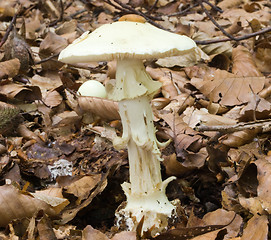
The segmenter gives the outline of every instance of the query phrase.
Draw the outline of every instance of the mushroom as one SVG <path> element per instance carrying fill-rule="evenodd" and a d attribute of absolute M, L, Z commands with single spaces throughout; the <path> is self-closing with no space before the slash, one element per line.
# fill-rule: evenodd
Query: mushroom
<path fill-rule="evenodd" d="M 92 80 L 87 80 L 89 81 L 85 81 L 79 88 L 77 92 L 80 96 L 90 96 L 95 97 L 106 98 L 107 92 L 106 94 L 106 90 L 102 83 L 98 82 L 100 81 Z"/>
<path fill-rule="evenodd" d="M 165 193 L 166 185 L 176 177 L 170 177 L 162 182 L 161 172 L 160 170 L 161 154 L 159 148 L 167 145 L 169 143 L 159 143 L 155 134 L 156 130 L 153 121 L 153 115 L 150 103 L 153 96 L 161 88 L 161 83 L 151 79 L 150 75 L 146 71 L 142 60 L 154 59 L 183 54 L 193 50 L 196 46 L 195 42 L 188 37 L 172 33 L 155 27 L 144 20 L 142 21 L 133 22 L 126 18 L 125 20 L 103 25 L 90 33 L 86 32 L 60 53 L 59 60 L 66 63 L 71 63 L 95 61 L 106 61 L 117 60 L 117 65 L 115 86 L 107 86 L 107 96 L 111 99 L 119 102 L 119 110 L 123 127 L 123 132 L 122 137 L 118 137 L 112 142 L 117 149 L 128 147 L 129 171 L 130 177 L 129 182 L 121 184 L 127 198 L 126 206 L 117 210 L 116 214 L 118 223 L 125 223 L 128 230 L 134 230 L 144 215 L 143 231 L 150 229 L 155 233 L 164 230 L 168 225 L 168 218 L 174 217 L 176 208 L 168 199 Z"/>

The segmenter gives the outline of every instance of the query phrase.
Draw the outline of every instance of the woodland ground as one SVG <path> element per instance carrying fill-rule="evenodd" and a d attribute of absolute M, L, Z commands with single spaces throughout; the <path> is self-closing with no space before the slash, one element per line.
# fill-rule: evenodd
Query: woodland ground
<path fill-rule="evenodd" d="M 106 84 L 115 74 L 115 62 L 95 62 L 84 64 L 65 65 L 57 60 L 59 52 L 85 31 L 92 31 L 101 25 L 115 21 L 124 14 L 132 13 L 140 15 L 153 25 L 180 34 L 186 35 L 195 40 L 199 48 L 198 54 L 148 61 L 145 65 L 152 78 L 163 83 L 162 89 L 152 100 L 158 139 L 162 141 L 172 140 L 170 145 L 162 150 L 162 170 L 163 178 L 174 175 L 178 178 L 167 187 L 168 199 L 180 199 L 181 205 L 177 221 L 156 239 L 231 240 L 258 240 L 271 239 L 269 231 L 271 207 L 271 137 L 270 133 L 271 119 L 271 8 L 270 1 L 234 0 L 211 1 L 205 0 L 192 1 L 178 0 L 83 0 L 79 1 L 65 0 L 10 0 L 0 2 L 0 34 L 1 38 L 0 87 L 0 239 L 88 239 L 102 240 L 141 239 L 135 234 L 114 227 L 115 209 L 126 199 L 119 184 L 128 180 L 127 150 L 116 151 L 110 142 L 116 134 L 121 135 L 121 124 L 118 113 L 117 103 L 107 99 L 77 97 L 76 91 L 85 80 L 94 79 Z"/>

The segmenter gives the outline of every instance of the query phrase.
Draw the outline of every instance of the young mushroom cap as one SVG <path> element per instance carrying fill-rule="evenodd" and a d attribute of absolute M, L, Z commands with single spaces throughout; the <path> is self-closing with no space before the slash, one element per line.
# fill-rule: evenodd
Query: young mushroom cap
<path fill-rule="evenodd" d="M 101 61 L 110 61 L 116 59 L 149 59 L 160 58 L 177 55 L 190 51 L 196 47 L 195 42 L 191 39 L 189 37 L 172 33 L 158 28 L 148 23 L 121 21 L 103 25 L 92 32 L 91 33 L 87 32 L 77 39 L 60 53 L 59 58 L 60 61 L 71 64 L 80 62 Z"/>
<path fill-rule="evenodd" d="M 106 92 L 105 88 L 102 83 L 98 82 L 100 81 L 93 80 L 89 80 L 85 82 L 79 87 L 79 88 L 77 92 L 79 96 L 88 96 L 95 97 L 106 98 Z"/>

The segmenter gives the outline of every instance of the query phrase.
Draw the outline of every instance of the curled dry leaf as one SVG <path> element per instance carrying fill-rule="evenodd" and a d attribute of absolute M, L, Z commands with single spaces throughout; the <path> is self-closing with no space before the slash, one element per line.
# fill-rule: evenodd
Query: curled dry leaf
<path fill-rule="evenodd" d="M 20 67 L 20 63 L 19 59 L 15 58 L 15 59 L 8 60 L 3 62 L 0 62 L 0 79 L 7 78 L 11 78 L 16 76 L 19 72 Z"/>
<path fill-rule="evenodd" d="M 264 47 L 258 47 L 256 50 L 256 55 L 255 62 L 258 68 L 261 72 L 271 72 L 271 45 L 270 43 L 268 47 L 262 46 Z"/>
<path fill-rule="evenodd" d="M 174 140 L 174 143 L 177 156 L 182 159 L 180 170 L 181 174 L 183 173 L 182 168 L 192 169 L 199 168 L 203 166 L 206 159 L 207 155 L 205 148 L 202 148 L 205 146 L 205 142 L 204 138 L 186 124 L 179 115 L 170 113 L 168 114 L 161 114 L 160 117 L 165 120 L 170 127 L 171 131 L 165 130 Z M 169 164 L 168 166 L 172 169 L 173 165 L 178 162 L 175 157 L 168 160 Z M 165 161 L 165 167 L 166 165 L 167 163 Z M 171 171 L 173 170 L 168 170 Z"/>
<path fill-rule="evenodd" d="M 251 96 L 251 100 L 245 107 L 244 106 L 240 112 L 241 115 L 239 119 L 241 121 L 251 121 L 255 120 L 254 117 L 254 115 L 257 120 L 262 119 L 264 119 L 269 117 L 271 112 L 271 103 L 263 98 L 261 98 L 258 96 L 254 94 L 250 94 Z"/>
<path fill-rule="evenodd" d="M 252 141 L 260 131 L 259 129 L 248 129 L 246 130 L 240 131 L 221 137 L 220 141 L 225 145 L 229 146 L 230 147 L 239 147 Z"/>
<path fill-rule="evenodd" d="M 85 227 L 82 233 L 82 240 L 109 240 L 109 238 L 103 233 L 98 230 L 95 229 L 91 226 L 89 225 Z"/>
<path fill-rule="evenodd" d="M 113 120 L 120 119 L 120 117 L 118 111 L 118 103 L 114 101 L 107 99 L 95 97 L 91 97 L 81 96 L 78 99 L 79 106 L 84 112 L 88 112 L 96 115 L 104 119 L 109 120 Z"/>
<path fill-rule="evenodd" d="M 39 52 L 40 58 L 43 59 L 49 57 L 49 56 L 57 54 L 62 50 L 68 45 L 68 43 L 66 39 L 52 32 L 48 32 L 46 36 L 40 45 Z M 56 56 L 53 60 L 47 61 L 43 63 L 42 62 L 42 66 L 43 70 L 49 69 L 52 70 L 56 69 L 57 70 L 64 64 L 57 61 L 56 62 L 57 58 Z"/>
<path fill-rule="evenodd" d="M 32 51 L 30 47 L 22 37 L 18 35 L 15 29 L 13 29 L 13 30 L 9 36 L 7 41 L 4 46 L 5 46 L 5 52 L 4 59 L 7 60 L 13 59 L 15 58 L 19 59 L 20 63 L 20 70 L 22 73 L 26 73 L 34 62 L 33 60 Z"/>
<path fill-rule="evenodd" d="M 72 194 L 78 198 L 78 201 L 76 202 L 80 203 L 83 200 L 87 198 L 92 189 L 94 189 L 98 183 L 101 179 L 101 174 L 97 174 L 99 175 L 85 176 L 70 184 L 69 186 L 65 187 L 66 192 Z"/>
<path fill-rule="evenodd" d="M 211 55 L 225 54 L 226 56 L 230 57 L 232 52 L 232 47 L 230 43 L 228 42 L 223 42 L 221 43 L 215 43 L 206 45 L 202 45 L 200 46 L 201 50 L 210 56 Z M 198 40 L 198 41 L 211 39 L 215 39 L 216 38 L 212 38 L 207 34 L 203 32 L 197 32 L 192 36 L 193 40 Z"/>
<path fill-rule="evenodd" d="M 4 85 L 1 85 L 0 88 L 0 94 L 5 95 L 7 98 L 12 99 L 17 99 L 25 101 L 30 101 L 41 100 L 41 92 L 39 87 L 35 86 L 28 86 L 12 83 L 8 83 Z"/>
<path fill-rule="evenodd" d="M 262 74 L 257 67 L 251 54 L 248 49 L 243 46 L 240 45 L 238 46 L 232 50 L 232 62 L 233 60 L 232 73 L 233 73 L 238 76 L 251 77 L 259 77 L 263 76 Z"/>
<path fill-rule="evenodd" d="M 254 215 L 248 222 L 248 223 L 245 229 L 241 238 L 241 240 L 264 240 L 268 239 L 268 219 L 266 215 L 261 216 L 257 215 Z"/>
<path fill-rule="evenodd" d="M 247 103 L 250 99 L 250 93 L 259 93 L 263 89 L 265 81 L 265 77 L 239 77 L 226 71 L 222 70 L 216 70 L 213 76 L 207 76 L 202 80 L 194 78 L 190 82 L 203 93 L 207 97 L 212 101 L 217 102 L 223 105 L 228 106 L 241 105 L 239 104 Z"/>
<path fill-rule="evenodd" d="M 219 6 L 222 10 L 226 10 L 232 8 L 236 6 L 238 6 L 244 1 L 242 0 L 224 0 L 217 4 L 218 8 Z"/>
<path fill-rule="evenodd" d="M 174 112 L 179 114 L 183 113 L 184 110 L 188 107 L 193 106 L 195 99 L 190 95 L 186 93 L 182 93 L 177 96 L 171 99 L 170 103 L 162 109 L 165 111 Z"/>
<path fill-rule="evenodd" d="M 1 214 L 0 225 L 1 227 L 5 227 L 10 221 L 17 219 L 27 218 L 31 217 L 40 210 L 42 210 L 50 216 L 56 216 L 57 214 L 53 206 L 50 205 L 44 201 L 40 200 L 25 192 L 20 191 L 11 185 L 5 185 L 0 187 L 0 216 Z"/>
<path fill-rule="evenodd" d="M 162 87 L 161 89 L 162 93 L 165 98 L 172 98 L 179 95 L 182 91 L 186 91 L 185 87 L 184 87 L 188 80 L 184 72 L 182 71 L 174 71 L 170 69 L 166 68 L 156 68 L 158 69 L 147 67 L 147 71 L 153 79 L 155 79 L 161 82 L 162 83 Z"/>
<path fill-rule="evenodd" d="M 116 234 L 115 234 L 113 238 L 110 239 L 112 240 L 137 240 L 136 233 L 137 232 L 124 231 Z"/>
<path fill-rule="evenodd" d="M 258 172 L 257 177 L 259 184 L 257 190 L 257 197 L 254 198 L 254 202 L 257 201 L 259 205 L 260 203 L 259 210 L 263 209 L 265 211 L 269 213 L 271 213 L 271 192 L 269 191 L 271 182 L 270 176 L 271 172 L 271 158 L 269 157 L 264 158 L 266 159 L 258 159 L 255 163 L 257 167 Z M 250 203 L 247 207 L 252 208 L 252 212 L 256 213 L 255 208 L 256 205 Z"/>
<path fill-rule="evenodd" d="M 175 67 L 173 66 L 187 67 L 195 65 L 197 63 L 202 60 L 208 61 L 209 59 L 208 55 L 204 52 L 198 47 L 194 51 L 186 53 L 180 56 L 176 56 L 163 58 L 156 61 L 156 65 L 157 64 L 162 67 Z"/>
<path fill-rule="evenodd" d="M 61 103 L 63 99 L 61 95 L 55 90 L 52 90 L 47 93 L 45 98 L 44 101 L 45 104 L 50 107 L 55 107 L 61 104 Z"/>
<path fill-rule="evenodd" d="M 208 110 L 206 109 L 196 109 L 193 107 L 189 107 L 191 108 L 187 108 L 184 112 L 184 116 L 183 120 L 187 123 L 189 127 L 193 128 L 197 126 L 198 124 L 202 124 L 207 126 L 222 125 L 233 125 L 237 123 L 237 121 L 236 120 L 221 116 L 208 113 Z"/>
<path fill-rule="evenodd" d="M 61 219 L 59 223 L 64 224 L 73 219 L 79 211 L 89 205 L 92 201 L 95 196 L 103 191 L 107 185 L 107 177 L 109 173 L 109 170 L 107 173 L 103 174 L 99 181 L 97 179 L 101 176 L 99 175 L 95 176 L 95 177 L 91 176 L 82 179 L 77 185 L 76 180 L 74 183 L 71 188 L 68 188 L 70 192 L 78 196 L 80 198 L 85 200 L 80 202 L 79 201 L 75 203 L 73 208 L 68 209 L 64 209 L 61 214 Z M 94 180 L 91 181 L 90 184 L 85 181 L 89 181 L 89 177 L 93 177 Z"/>
<path fill-rule="evenodd" d="M 226 226 L 227 232 L 226 239 L 231 238 L 235 236 L 240 232 L 240 228 L 242 227 L 243 221 L 241 216 L 237 215 L 232 211 L 227 211 L 223 209 L 217 209 L 216 211 L 210 212 L 206 214 L 203 218 L 205 225 L 228 225 Z"/>

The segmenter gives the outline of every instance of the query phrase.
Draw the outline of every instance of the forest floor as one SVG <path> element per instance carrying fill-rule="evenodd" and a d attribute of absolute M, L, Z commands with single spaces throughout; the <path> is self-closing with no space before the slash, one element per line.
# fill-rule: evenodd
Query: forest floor
<path fill-rule="evenodd" d="M 209 0 L 186 1 L 182 0 L 43 0 L 10 0 L 0 2 L 0 33 L 1 37 L 0 92 L 0 239 L 55 239 L 112 240 L 131 239 L 222 240 L 262 240 L 271 239 L 270 228 L 271 196 L 271 134 L 271 5 L 269 0 Z M 139 232 L 129 232 L 115 226 L 115 211 L 126 199 L 121 187 L 122 182 L 129 181 L 129 168 L 126 148 L 118 151 L 113 147 L 112 139 L 123 132 L 117 103 L 111 100 L 94 97 L 80 97 L 76 93 L 80 85 L 91 78 L 105 84 L 115 77 L 115 62 L 98 62 L 65 64 L 58 61 L 59 52 L 86 31 L 91 32 L 100 26 L 117 21 L 121 16 L 132 13 L 143 16 L 148 23 L 175 33 L 190 36 L 197 44 L 197 54 L 172 57 L 145 62 L 146 69 L 153 79 L 162 83 L 161 91 L 155 95 L 152 102 L 157 138 L 162 142 L 170 139 L 171 143 L 161 151 L 163 160 L 161 164 L 163 180 L 170 176 L 178 177 L 167 186 L 167 195 L 170 200 L 180 199 L 178 217 L 163 233 L 153 238 L 147 235 L 141 237 Z"/>

